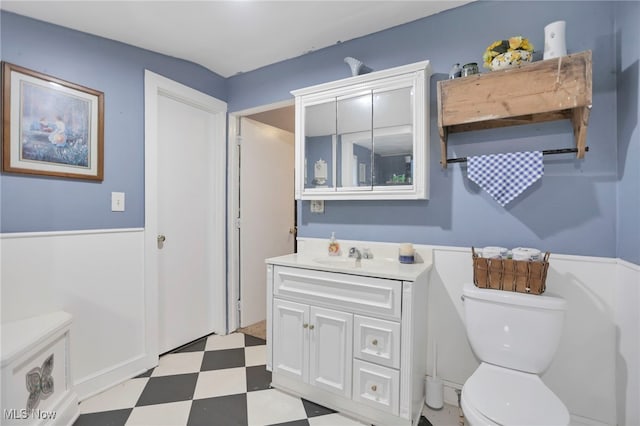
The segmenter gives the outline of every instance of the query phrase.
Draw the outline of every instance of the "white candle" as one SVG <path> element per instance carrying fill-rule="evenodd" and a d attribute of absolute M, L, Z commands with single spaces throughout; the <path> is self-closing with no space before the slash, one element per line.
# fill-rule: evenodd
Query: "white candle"
<path fill-rule="evenodd" d="M 414 249 L 412 244 L 410 243 L 401 243 L 399 247 L 399 255 L 402 256 L 413 256 L 414 254 Z"/>

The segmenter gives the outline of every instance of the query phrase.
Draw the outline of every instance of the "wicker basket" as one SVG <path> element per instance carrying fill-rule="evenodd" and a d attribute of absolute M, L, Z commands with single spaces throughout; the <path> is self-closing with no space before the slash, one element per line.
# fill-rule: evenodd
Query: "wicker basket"
<path fill-rule="evenodd" d="M 473 280 L 475 285 L 480 288 L 486 288 L 517 292 L 535 294 L 540 294 L 544 293 L 546 286 L 545 282 L 549 264 L 548 260 L 551 253 L 546 252 L 542 261 L 521 261 L 509 259 L 487 258 L 483 258 L 478 255 L 472 246 L 473 270 Z"/>

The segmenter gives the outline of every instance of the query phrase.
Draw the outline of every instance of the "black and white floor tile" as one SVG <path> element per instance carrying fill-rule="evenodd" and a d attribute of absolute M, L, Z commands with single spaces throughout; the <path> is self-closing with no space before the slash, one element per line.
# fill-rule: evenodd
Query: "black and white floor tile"
<path fill-rule="evenodd" d="M 162 426 L 219 426 L 244 425 L 337 426 L 360 426 L 364 424 L 311 402 L 270 388 L 271 373 L 266 370 L 266 341 L 247 335 L 236 333 L 225 336 L 211 335 L 161 357 L 157 367 L 80 403 L 80 415 L 73 426 Z M 431 425 L 423 417 L 419 425 Z"/>

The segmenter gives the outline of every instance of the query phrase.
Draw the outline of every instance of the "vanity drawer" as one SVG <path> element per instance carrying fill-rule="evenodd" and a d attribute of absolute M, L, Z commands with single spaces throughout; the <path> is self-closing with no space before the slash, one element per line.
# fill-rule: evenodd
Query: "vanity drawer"
<path fill-rule="evenodd" d="M 393 368 L 399 368 L 400 364 L 400 323 L 355 315 L 354 320 L 354 357 Z"/>
<path fill-rule="evenodd" d="M 305 269 L 280 266 L 276 266 L 274 270 L 273 291 L 274 295 L 298 301 L 334 308 L 341 308 L 346 311 L 368 315 L 373 315 L 388 319 L 400 319 L 401 309 L 402 281 Z"/>
<path fill-rule="evenodd" d="M 399 407 L 399 371 L 366 362 L 360 360 L 354 359 L 353 372 L 353 400 L 393 414 L 398 415 Z"/>

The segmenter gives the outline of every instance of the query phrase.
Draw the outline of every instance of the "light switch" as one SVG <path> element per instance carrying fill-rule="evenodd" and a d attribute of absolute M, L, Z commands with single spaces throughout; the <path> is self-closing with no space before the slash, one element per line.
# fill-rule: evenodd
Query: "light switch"
<path fill-rule="evenodd" d="M 125 193 L 123 192 L 113 192 L 111 193 L 111 197 L 112 211 L 115 212 L 121 212 L 125 211 Z"/>

